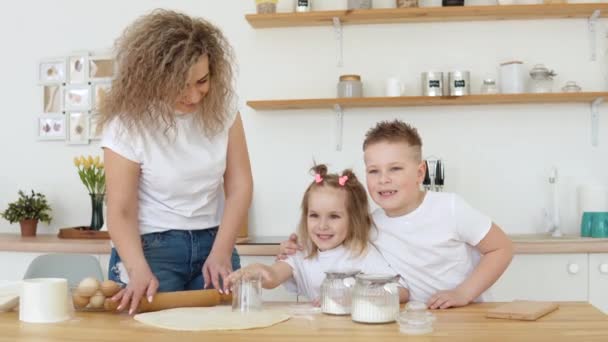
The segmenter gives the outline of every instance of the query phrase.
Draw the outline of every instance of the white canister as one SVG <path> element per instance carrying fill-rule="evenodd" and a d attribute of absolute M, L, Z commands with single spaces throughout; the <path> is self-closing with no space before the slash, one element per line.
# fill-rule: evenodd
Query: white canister
<path fill-rule="evenodd" d="M 510 94 L 525 93 L 525 85 L 526 73 L 524 69 L 523 62 L 519 61 L 508 61 L 510 62 L 501 63 L 499 69 L 499 75 L 500 89 L 501 93 Z"/>
<path fill-rule="evenodd" d="M 462 96 L 470 94 L 470 75 L 469 71 L 453 71 L 448 73 L 449 91 L 450 96 Z"/>
<path fill-rule="evenodd" d="M 313 0 L 296 0 L 295 3 L 295 11 L 298 12 L 309 12 L 312 10 L 312 6 L 311 1 Z"/>
<path fill-rule="evenodd" d="M 421 87 L 423 96 L 443 96 L 443 87 L 444 89 L 443 80 L 443 72 L 428 71 L 430 72 L 423 72 L 421 75 Z"/>
<path fill-rule="evenodd" d="M 403 92 L 404 92 L 404 88 L 403 84 L 400 79 L 395 77 L 392 77 L 386 80 L 385 89 L 385 96 L 390 97 L 397 97 L 402 96 Z"/>
<path fill-rule="evenodd" d="M 66 279 L 60 278 L 38 278 L 34 279 L 27 279 L 23 281 L 21 291 L 19 307 L 19 320 L 31 323 L 53 323 L 68 320 L 71 316 L 73 309 L 68 291 L 68 284 Z"/>
<path fill-rule="evenodd" d="M 421 7 L 442 7 L 442 0 L 419 0 L 418 2 L 418 6 Z"/>

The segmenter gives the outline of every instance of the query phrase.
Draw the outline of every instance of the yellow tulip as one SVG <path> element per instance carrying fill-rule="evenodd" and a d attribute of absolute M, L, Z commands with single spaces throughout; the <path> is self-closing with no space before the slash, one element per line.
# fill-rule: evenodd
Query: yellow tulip
<path fill-rule="evenodd" d="M 80 166 L 80 162 L 78 157 L 74 157 L 73 162 L 74 160 L 74 164 L 77 168 L 78 167 Z"/>
<path fill-rule="evenodd" d="M 98 156 L 97 155 L 94 159 L 94 164 L 97 165 L 100 163 L 100 157 Z"/>
<path fill-rule="evenodd" d="M 90 154 L 87 158 L 87 160 L 89 164 L 90 165 L 94 163 L 94 161 L 91 155 Z"/>
<path fill-rule="evenodd" d="M 83 164 L 85 169 L 86 169 L 90 168 L 91 164 L 88 159 L 85 159 Z"/>
<path fill-rule="evenodd" d="M 85 160 L 84 156 L 80 156 L 79 158 L 79 162 L 81 166 L 83 166 L 85 162 Z"/>

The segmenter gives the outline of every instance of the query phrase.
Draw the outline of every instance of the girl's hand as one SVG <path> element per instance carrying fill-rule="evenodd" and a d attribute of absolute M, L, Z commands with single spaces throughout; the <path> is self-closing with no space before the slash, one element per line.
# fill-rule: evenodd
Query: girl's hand
<path fill-rule="evenodd" d="M 216 254 L 212 251 L 210 255 L 207 258 L 203 266 L 202 271 L 205 284 L 204 283 L 204 288 L 212 287 L 216 289 L 221 293 L 223 293 L 220 285 L 220 281 L 224 281 L 232 271 L 232 262 L 231 264 L 232 255 L 221 256 Z"/>
<path fill-rule="evenodd" d="M 266 267 L 262 264 L 256 264 L 252 264 L 233 272 L 225 278 L 223 283 L 224 287 L 224 293 L 228 293 L 231 292 L 231 287 L 241 279 L 251 279 L 261 277 L 262 282 L 267 281 L 272 278 L 271 277 Z"/>
<path fill-rule="evenodd" d="M 286 260 L 289 255 L 293 255 L 299 250 L 303 250 L 303 247 L 297 243 L 298 238 L 296 234 L 292 233 L 289 237 L 289 239 L 280 243 L 280 249 L 279 253 L 276 258 L 278 260 Z"/>
<path fill-rule="evenodd" d="M 131 315 L 137 312 L 138 305 L 143 296 L 147 297 L 148 302 L 151 302 L 159 287 L 159 283 L 157 279 L 151 271 L 148 265 L 144 265 L 133 269 L 129 274 L 129 281 L 126 288 L 122 289 L 110 299 L 115 302 L 121 301 L 116 311 L 121 311 L 129 307 L 129 314 Z"/>
<path fill-rule="evenodd" d="M 313 300 L 311 303 L 313 307 L 320 307 L 321 305 L 320 298 L 316 298 L 318 299 Z"/>
<path fill-rule="evenodd" d="M 427 303 L 427 306 L 431 309 L 446 309 L 452 307 L 458 307 L 468 305 L 472 300 L 462 290 L 458 289 L 446 291 L 440 291 L 435 294 L 431 297 Z"/>

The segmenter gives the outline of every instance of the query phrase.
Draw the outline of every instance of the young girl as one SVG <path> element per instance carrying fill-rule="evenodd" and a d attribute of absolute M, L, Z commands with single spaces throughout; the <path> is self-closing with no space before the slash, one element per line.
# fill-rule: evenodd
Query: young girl
<path fill-rule="evenodd" d="M 373 223 L 369 211 L 366 190 L 351 170 L 344 170 L 341 175 L 328 173 L 325 165 L 313 166 L 314 179 L 305 192 L 301 203 L 302 211 L 298 231 L 301 241 L 305 242 L 304 250 L 293 255 L 270 266 L 261 264 L 253 264 L 233 273 L 227 278 L 223 288 L 227 291 L 233 283 L 245 274 L 260 273 L 262 278 L 262 286 L 268 290 L 287 282 L 294 283 L 298 293 L 304 295 L 314 302 L 318 302 L 320 295 L 320 286 L 325 276 L 324 272 L 331 270 L 357 269 L 364 273 L 379 273 L 396 274 L 375 247 L 368 242 Z M 399 293 L 401 302 L 407 301 L 409 294 L 406 289 L 400 288 Z"/>

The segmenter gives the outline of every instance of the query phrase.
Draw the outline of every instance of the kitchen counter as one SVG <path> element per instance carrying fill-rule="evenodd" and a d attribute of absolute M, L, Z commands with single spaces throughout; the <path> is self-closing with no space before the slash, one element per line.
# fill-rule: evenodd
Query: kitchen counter
<path fill-rule="evenodd" d="M 110 245 L 108 240 L 60 239 L 54 235 L 42 235 L 32 238 L 24 238 L 17 234 L 0 234 L 0 251 L 28 252 L 33 253 L 76 253 L 99 254 L 110 254 Z M 510 236 L 514 243 L 516 254 L 578 253 L 608 253 L 608 239 L 584 238 L 577 236 L 566 236 L 559 238 L 553 238 L 546 234 L 524 234 Z M 261 236 L 259 237 L 251 237 L 244 241 L 238 242 L 236 247 L 240 255 L 273 256 L 278 254 L 279 243 L 287 238 L 280 236 Z"/>
<path fill-rule="evenodd" d="M 462 308 L 434 311 L 437 318 L 432 334 L 420 336 L 409 336 L 401 334 L 397 323 L 375 325 L 353 323 L 349 316 L 332 316 L 320 314 L 293 317 L 287 321 L 268 328 L 237 331 L 183 332 L 167 330 L 145 326 L 125 314 L 98 312 L 77 313 L 72 320 L 53 324 L 35 324 L 19 322 L 17 312 L 0 313 L 0 340 L 13 341 L 29 341 L 33 340 L 56 341 L 72 340 L 77 341 L 169 341 L 177 338 L 181 341 L 258 341 L 262 342 L 277 341 L 306 341 L 351 342 L 377 340 L 385 342 L 410 340 L 421 341 L 552 341 L 606 341 L 608 334 L 608 317 L 587 303 L 560 303 L 560 309 L 532 322 L 485 318 L 485 312 L 501 303 L 472 304 Z M 284 308 L 287 304 L 275 304 Z"/>

